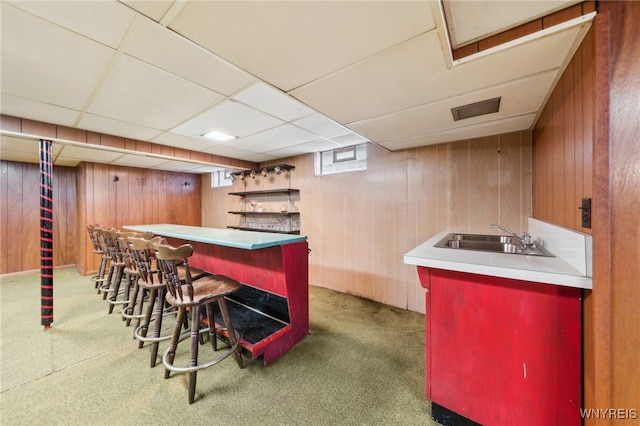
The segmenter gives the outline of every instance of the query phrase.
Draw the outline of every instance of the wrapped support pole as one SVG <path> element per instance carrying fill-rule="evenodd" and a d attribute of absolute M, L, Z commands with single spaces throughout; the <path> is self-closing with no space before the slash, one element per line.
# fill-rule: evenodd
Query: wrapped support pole
<path fill-rule="evenodd" d="M 40 238 L 41 242 L 40 246 L 41 268 L 41 323 L 47 330 L 53 321 L 53 193 L 52 141 L 41 139 L 39 160 L 40 168 Z"/>

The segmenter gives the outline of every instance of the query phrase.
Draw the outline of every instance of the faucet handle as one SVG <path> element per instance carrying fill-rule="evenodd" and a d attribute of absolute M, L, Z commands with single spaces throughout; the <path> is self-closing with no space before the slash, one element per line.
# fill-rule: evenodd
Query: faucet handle
<path fill-rule="evenodd" d="M 522 233 L 521 238 L 522 243 L 527 246 L 533 245 L 535 242 L 533 238 L 530 234 L 526 233 Z"/>

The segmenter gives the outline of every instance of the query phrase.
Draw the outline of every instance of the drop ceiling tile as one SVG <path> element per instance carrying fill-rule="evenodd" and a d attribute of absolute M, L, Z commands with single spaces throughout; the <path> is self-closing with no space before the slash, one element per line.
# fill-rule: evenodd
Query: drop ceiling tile
<path fill-rule="evenodd" d="M 204 150 L 205 153 L 217 155 L 225 157 L 241 159 L 245 159 L 247 157 L 255 154 L 255 152 L 245 150 L 237 148 L 229 144 L 219 144 L 211 148 Z"/>
<path fill-rule="evenodd" d="M 282 148 L 293 145 L 296 145 L 316 139 L 318 136 L 290 124 L 286 124 L 254 135 L 228 142 L 227 144 L 242 149 L 252 151 L 258 153 L 262 153 Z"/>
<path fill-rule="evenodd" d="M 233 96 L 233 98 L 257 109 L 286 121 L 290 121 L 312 114 L 314 111 L 297 100 L 261 82 L 257 82 L 252 85 L 241 92 Z"/>
<path fill-rule="evenodd" d="M 192 173 L 196 173 L 201 174 L 206 173 L 210 173 L 223 170 L 228 169 L 228 165 L 227 167 L 200 165 L 199 165 L 188 172 Z"/>
<path fill-rule="evenodd" d="M 39 151 L 39 144 L 37 140 L 6 135 L 2 135 L 0 141 L 0 150 L 4 153 L 9 151 L 17 153 L 25 153 L 38 155 Z"/>
<path fill-rule="evenodd" d="M 116 63 L 88 109 L 89 113 L 125 122 L 131 122 L 144 126 L 158 129 L 167 130 L 207 108 L 223 98 L 220 94 L 175 76 L 165 71 L 122 53 L 118 58 Z"/>
<path fill-rule="evenodd" d="M 50 123 L 54 123 L 65 126 L 73 126 L 80 114 L 80 111 L 49 104 L 6 94 L 3 93 L 1 103 L 1 113 L 9 116 L 28 118 L 34 120 Z"/>
<path fill-rule="evenodd" d="M 81 110 L 101 77 L 104 69 L 111 59 L 114 53 L 113 49 L 53 24 L 35 17 L 2 2 L 0 8 L 2 34 L 1 43 L 1 78 L 0 85 L 3 93 L 71 109 Z M 25 118 L 31 118 L 28 114 Z"/>
<path fill-rule="evenodd" d="M 293 124 L 320 136 L 329 138 L 346 134 L 351 132 L 350 130 L 321 114 L 317 113 L 314 113 L 306 117 L 297 120 L 292 123 Z"/>
<path fill-rule="evenodd" d="M 225 2 L 189 1 L 169 26 L 173 30 L 284 91 L 288 91 L 418 35 L 435 27 L 430 2 L 303 2 Z"/>
<path fill-rule="evenodd" d="M 84 114 L 76 127 L 86 130 L 97 132 L 144 141 L 150 140 L 161 133 L 161 130 L 146 127 L 126 122 L 111 119 L 91 114 Z"/>
<path fill-rule="evenodd" d="M 437 32 L 431 31 L 392 48 L 323 79 L 315 81 L 291 91 L 291 95 L 310 105 L 341 123 L 348 123 L 419 105 L 431 99 L 431 86 L 439 74 L 447 73 L 447 69 Z"/>
<path fill-rule="evenodd" d="M 144 168 L 149 168 L 154 167 L 167 162 L 167 158 L 150 157 L 150 156 L 131 154 L 125 154 L 110 163 L 116 165 L 137 167 Z"/>
<path fill-rule="evenodd" d="M 397 150 L 449 142 L 469 139 L 530 129 L 533 126 L 536 115 L 535 113 L 488 122 L 485 122 L 470 126 L 437 132 L 381 142 L 378 144 L 392 151 Z"/>
<path fill-rule="evenodd" d="M 425 34 L 326 78 L 301 87 L 291 92 L 293 96 L 314 107 L 319 111 L 343 124 L 380 116 L 440 100 L 549 70 L 559 70 L 571 52 L 571 47 L 580 33 L 580 28 L 576 27 L 527 42 L 516 48 L 509 48 L 456 66 L 449 70 L 445 64 L 435 32 Z"/>
<path fill-rule="evenodd" d="M 169 132 L 165 132 L 151 139 L 151 142 L 158 143 L 164 145 L 197 151 L 203 151 L 218 144 L 212 140 L 201 138 L 193 138 Z"/>
<path fill-rule="evenodd" d="M 214 130 L 220 131 L 238 137 L 242 137 L 257 133 L 280 125 L 284 122 L 276 118 L 237 102 L 226 100 L 195 117 L 171 130 L 171 132 L 192 137 L 200 137 L 204 134 Z"/>
<path fill-rule="evenodd" d="M 94 148 L 76 145 L 65 145 L 59 155 L 59 159 L 75 159 L 100 163 L 109 163 L 124 155 L 123 153 L 113 150 L 107 150 L 98 148 Z"/>
<path fill-rule="evenodd" d="M 245 158 L 244 159 L 244 160 L 256 163 L 260 163 L 277 160 L 279 157 L 272 156 L 267 154 L 254 154 Z"/>
<path fill-rule="evenodd" d="M 64 158 L 59 158 L 54 161 L 54 166 L 75 167 L 79 166 L 83 161 L 83 160 Z"/>
<path fill-rule="evenodd" d="M 332 141 L 342 146 L 349 146 L 363 143 L 368 142 L 368 139 L 356 133 L 351 133 L 347 134 L 336 137 L 331 138 Z"/>
<path fill-rule="evenodd" d="M 144 15 L 158 22 L 162 19 L 175 2 L 174 0 L 157 0 L 153 1 L 145 0 L 117 0 L 122 3 Z"/>
<path fill-rule="evenodd" d="M 117 48 L 124 37 L 135 15 L 134 11 L 117 2 L 97 1 L 21 1 L 7 1 L 19 8 L 78 34 L 82 34 L 87 37 L 113 48 Z"/>
<path fill-rule="evenodd" d="M 556 72 L 550 71 L 475 92 L 451 98 L 441 101 L 402 111 L 398 113 L 350 124 L 351 129 L 371 140 L 382 141 L 412 136 L 459 127 L 464 127 L 486 121 L 493 121 L 503 118 L 538 111 L 555 82 Z M 458 121 L 454 121 L 451 112 L 451 108 L 470 104 L 501 96 L 499 112 Z"/>
<path fill-rule="evenodd" d="M 199 167 L 200 165 L 196 163 L 177 161 L 169 161 L 150 168 L 157 169 L 169 171 L 182 172 L 189 172 Z"/>
<path fill-rule="evenodd" d="M 326 151 L 341 148 L 344 146 L 326 139 L 317 140 L 302 144 L 292 146 L 277 150 L 267 152 L 266 154 L 274 156 L 278 158 L 283 158 L 302 154 Z"/>
<path fill-rule="evenodd" d="M 122 49 L 125 53 L 190 81 L 227 96 L 232 95 L 256 80 L 251 75 L 218 57 L 187 39 L 146 18 L 138 17 L 135 22 L 133 28 Z"/>

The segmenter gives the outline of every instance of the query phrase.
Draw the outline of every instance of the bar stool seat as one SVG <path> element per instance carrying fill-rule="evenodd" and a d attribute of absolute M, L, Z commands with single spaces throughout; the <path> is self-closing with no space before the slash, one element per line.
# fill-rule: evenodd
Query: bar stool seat
<path fill-rule="evenodd" d="M 167 302 L 178 310 L 176 320 L 170 345 L 163 354 L 162 360 L 165 367 L 165 379 L 170 377 L 171 372 L 178 373 L 189 373 L 188 399 L 190 404 L 194 402 L 195 398 L 196 379 L 198 371 L 216 364 L 233 354 L 240 368 L 244 367 L 241 354 L 240 337 L 233 327 L 226 303 L 225 297 L 239 290 L 241 286 L 239 282 L 228 277 L 220 275 L 209 275 L 201 278 L 195 283 L 192 279 L 188 258 L 193 254 L 193 248 L 189 243 L 176 248 L 168 245 L 154 245 L 159 266 L 168 291 L 166 298 Z M 205 362 L 198 363 L 198 351 L 201 333 L 208 331 L 213 350 L 217 351 L 217 333 L 225 330 L 231 346 L 226 351 Z M 191 342 L 188 366 L 178 366 L 174 364 L 177 346 L 180 342 L 190 338 Z M 224 327 L 216 327 L 214 315 L 214 303 L 218 303 L 222 318 Z M 182 328 L 185 323 L 188 310 L 191 315 L 191 329 L 190 334 L 182 334 Z M 208 327 L 200 328 L 202 306 L 206 309 Z M 182 278 L 178 271 L 178 265 L 182 265 L 185 272 Z"/>

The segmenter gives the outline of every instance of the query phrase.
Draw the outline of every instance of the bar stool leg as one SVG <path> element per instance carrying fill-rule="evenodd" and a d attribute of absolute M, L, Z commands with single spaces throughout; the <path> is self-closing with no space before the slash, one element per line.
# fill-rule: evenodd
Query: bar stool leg
<path fill-rule="evenodd" d="M 189 366 L 195 368 L 198 364 L 199 330 L 200 328 L 200 306 L 191 306 L 191 312 L 192 316 L 191 321 L 191 356 Z M 195 399 L 195 394 L 197 375 L 197 370 L 189 372 L 189 404 L 193 403 Z"/>
<path fill-rule="evenodd" d="M 213 302 L 206 304 L 207 317 L 209 328 L 209 334 L 213 351 L 217 351 L 217 337 L 216 333 L 215 320 L 213 306 Z"/>
<path fill-rule="evenodd" d="M 164 311 L 164 301 L 165 299 L 164 294 L 166 290 L 163 288 L 159 289 L 157 294 L 155 316 L 154 332 L 152 337 L 156 339 L 160 337 L 162 322 Z M 158 349 L 159 347 L 159 341 L 156 340 L 152 342 L 150 366 L 153 367 L 156 365 Z"/>
<path fill-rule="evenodd" d="M 152 314 L 153 314 L 155 302 L 157 297 L 157 289 L 151 289 L 149 297 L 149 301 L 145 315 L 141 325 L 139 334 L 143 337 L 146 337 Z M 139 343 L 139 348 L 142 348 L 144 345 L 144 341 L 141 340 Z"/>
<path fill-rule="evenodd" d="M 180 337 L 182 331 L 182 327 L 185 319 L 186 309 L 185 307 L 180 307 L 177 314 L 176 318 L 176 322 L 173 330 L 173 334 L 171 340 L 170 345 L 167 351 L 167 359 L 170 364 L 173 364 L 175 357 L 175 353 Z M 171 371 L 166 367 L 164 377 L 166 379 L 170 377 Z"/>
<path fill-rule="evenodd" d="M 228 337 L 232 347 L 237 343 L 236 334 L 231 321 L 226 302 L 225 298 L 221 296 L 218 300 L 219 307 L 222 315 L 225 326 L 227 331 Z M 244 367 L 242 358 L 241 353 L 241 348 L 239 344 L 234 352 L 234 356 L 240 368 Z"/>

